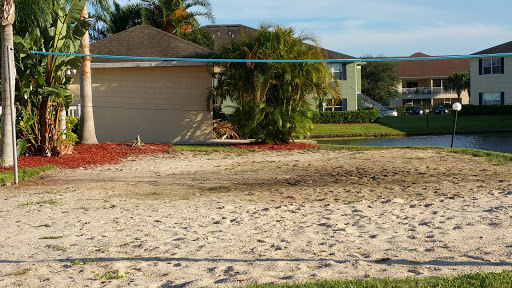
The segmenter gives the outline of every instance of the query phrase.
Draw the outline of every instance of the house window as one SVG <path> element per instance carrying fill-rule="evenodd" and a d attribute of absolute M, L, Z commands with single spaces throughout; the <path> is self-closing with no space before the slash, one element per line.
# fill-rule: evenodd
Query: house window
<path fill-rule="evenodd" d="M 407 82 L 407 87 L 405 88 L 415 88 L 419 87 L 418 84 L 418 82 Z"/>
<path fill-rule="evenodd" d="M 335 102 L 334 99 L 330 98 L 332 99 L 326 99 L 326 101 L 323 106 L 322 110 L 325 111 L 342 111 L 342 106 L 343 104 L 342 100 L 339 100 Z"/>
<path fill-rule="evenodd" d="M 347 80 L 342 77 L 344 76 L 343 73 L 344 69 L 343 68 L 344 65 L 341 63 L 330 63 L 329 66 L 330 71 L 332 76 L 337 80 Z"/>
<path fill-rule="evenodd" d="M 504 64 L 504 58 L 486 58 L 480 60 L 480 75 L 501 74 L 505 73 L 504 72 L 503 66 Z"/>
<path fill-rule="evenodd" d="M 442 84 L 442 80 L 440 79 L 433 79 L 432 84 L 433 87 L 443 87 Z"/>
<path fill-rule="evenodd" d="M 501 105 L 502 103 L 502 93 L 498 92 L 494 92 L 492 93 L 482 93 L 482 102 L 481 100 L 482 105 Z"/>

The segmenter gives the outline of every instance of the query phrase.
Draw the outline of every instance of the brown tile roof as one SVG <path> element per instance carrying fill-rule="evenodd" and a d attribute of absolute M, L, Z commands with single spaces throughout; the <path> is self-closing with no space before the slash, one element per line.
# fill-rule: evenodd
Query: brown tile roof
<path fill-rule="evenodd" d="M 329 59 L 356 59 L 355 57 L 341 53 L 323 48 L 322 49 L 325 54 L 326 54 L 326 58 Z"/>
<path fill-rule="evenodd" d="M 247 35 L 253 34 L 257 33 L 258 29 L 257 29 L 240 24 L 234 24 L 230 25 L 207 25 L 202 27 L 206 29 L 212 34 L 215 41 L 215 46 L 218 47 L 226 43 L 232 39 L 241 39 L 243 33 Z"/>
<path fill-rule="evenodd" d="M 91 54 L 102 55 L 131 56 L 173 58 L 195 58 L 206 59 L 210 57 L 211 51 L 205 48 L 167 33 L 151 26 L 140 25 L 112 35 L 90 45 L 90 50 Z M 126 59 L 102 58 L 92 58 L 92 63 L 136 62 L 149 62 L 152 60 Z"/>
<path fill-rule="evenodd" d="M 241 39 L 242 33 L 248 35 L 257 33 L 258 29 L 257 29 L 240 24 L 235 24 L 231 25 L 209 25 L 203 26 L 212 33 L 215 41 L 216 47 L 218 47 L 232 39 Z M 356 59 L 353 57 L 345 54 L 330 50 L 322 48 L 323 51 L 327 59 Z"/>
<path fill-rule="evenodd" d="M 469 72 L 470 68 L 470 63 L 468 59 L 455 58 L 457 59 L 443 59 L 421 60 L 412 60 L 392 61 L 398 65 L 398 76 L 401 78 L 409 78 L 432 77 L 447 77 L 456 72 Z M 409 56 L 412 57 L 430 57 L 432 56 L 419 52 Z"/>
<path fill-rule="evenodd" d="M 512 52 L 512 41 L 510 41 L 505 43 L 486 49 L 475 53 L 472 55 L 487 54 L 508 53 Z"/>

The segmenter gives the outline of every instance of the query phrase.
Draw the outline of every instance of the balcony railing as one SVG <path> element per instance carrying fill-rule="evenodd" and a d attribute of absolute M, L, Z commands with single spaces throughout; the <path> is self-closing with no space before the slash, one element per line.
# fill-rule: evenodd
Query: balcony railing
<path fill-rule="evenodd" d="M 454 94 L 454 91 L 446 90 L 445 88 L 441 87 L 417 87 L 415 88 L 402 88 L 402 94 L 403 96 L 412 95 L 416 95 L 435 96 L 441 94 Z"/>

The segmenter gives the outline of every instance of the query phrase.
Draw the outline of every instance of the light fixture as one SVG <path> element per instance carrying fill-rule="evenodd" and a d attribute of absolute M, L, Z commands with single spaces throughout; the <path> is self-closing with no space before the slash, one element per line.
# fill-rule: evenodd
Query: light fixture
<path fill-rule="evenodd" d="M 67 67 L 65 72 L 67 76 L 75 75 L 77 71 L 76 69 L 69 67 Z"/>
<path fill-rule="evenodd" d="M 462 109 L 462 105 L 458 102 L 456 102 L 452 105 L 452 109 L 457 112 L 461 110 Z"/>
<path fill-rule="evenodd" d="M 452 135 L 451 146 L 449 147 L 453 148 L 455 134 L 456 130 L 456 126 L 458 113 L 462 108 L 462 106 L 459 102 L 455 102 L 452 106 L 452 108 L 455 112 L 454 122 L 453 129 L 453 133 Z"/>

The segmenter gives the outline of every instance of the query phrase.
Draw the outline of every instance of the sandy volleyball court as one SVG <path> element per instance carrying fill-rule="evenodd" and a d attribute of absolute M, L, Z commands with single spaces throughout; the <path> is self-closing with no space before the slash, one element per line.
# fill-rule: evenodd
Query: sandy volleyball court
<path fill-rule="evenodd" d="M 481 271 L 512 270 L 512 164 L 495 165 L 483 159 L 431 150 L 424 151 L 400 149 L 362 152 L 332 151 L 241 152 L 205 154 L 178 152 L 128 160 L 120 164 L 90 169 L 52 171 L 19 187 L 1 187 L 0 195 L 0 287 L 179 287 L 226 286 L 243 284 L 362 277 L 442 276 Z"/>

